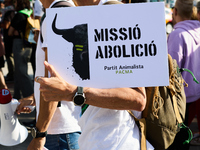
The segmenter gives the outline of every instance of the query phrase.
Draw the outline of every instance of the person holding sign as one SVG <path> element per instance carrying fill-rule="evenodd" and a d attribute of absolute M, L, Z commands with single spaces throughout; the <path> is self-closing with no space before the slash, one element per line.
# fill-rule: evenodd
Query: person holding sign
<path fill-rule="evenodd" d="M 72 102 L 73 101 L 75 105 L 84 106 L 85 103 L 89 105 L 83 114 L 79 120 L 79 124 L 81 128 L 82 133 L 79 139 L 79 145 L 80 149 L 89 150 L 101 149 L 108 150 L 113 149 L 140 150 L 140 133 L 138 128 L 134 120 L 126 110 L 132 110 L 134 114 L 139 119 L 141 115 L 141 111 L 145 108 L 146 100 L 145 87 L 135 88 L 127 88 L 105 89 L 98 89 L 86 87 L 81 87 L 73 85 L 68 84 L 55 70 L 52 65 L 51 65 L 45 61 L 44 64 L 51 74 L 51 78 L 40 77 L 36 77 L 35 81 L 40 83 L 40 90 L 46 102 L 64 100 Z M 147 149 L 149 150 L 154 149 L 147 141 Z"/>
<path fill-rule="evenodd" d="M 73 102 L 75 105 L 82 106 L 82 115 L 79 120 L 79 124 L 81 127 L 81 135 L 79 139 L 79 146 L 81 150 L 112 150 L 122 149 L 131 150 L 140 150 L 140 133 L 139 129 L 134 120 L 131 116 L 126 110 L 131 110 L 137 118 L 140 118 L 142 110 L 144 110 L 146 103 L 146 93 L 144 87 L 132 88 L 124 88 L 102 89 L 93 88 L 87 87 L 83 87 L 75 85 L 71 85 L 60 76 L 56 71 L 52 65 L 51 65 L 46 61 L 43 63 L 48 70 L 50 74 L 51 78 L 43 77 L 36 77 L 35 81 L 40 84 L 40 91 L 46 102 L 52 102 L 64 100 L 68 102 Z M 96 5 L 102 5 L 109 0 L 90 0 L 84 1 L 80 0 L 76 0 L 77 6 Z M 149 150 L 154 149 L 147 141 L 147 149 Z"/>
<path fill-rule="evenodd" d="M 197 20 L 191 20 L 192 13 L 193 11 L 193 0 L 177 0 L 175 4 L 175 6 L 173 10 L 173 21 L 175 22 L 174 31 L 173 31 L 169 34 L 167 44 L 168 42 L 168 51 L 170 55 L 171 55 L 173 59 L 176 59 L 179 66 L 181 68 L 189 69 L 194 74 L 198 81 L 200 80 L 200 76 L 199 67 L 200 61 L 199 56 L 200 58 L 200 22 Z M 185 125 L 189 126 L 192 121 L 193 117 L 191 120 L 190 118 L 193 114 L 195 110 L 195 108 L 191 106 L 197 106 L 196 102 L 200 99 L 200 84 L 198 84 L 193 80 L 193 76 L 189 73 L 185 71 L 181 73 L 188 86 L 189 87 L 185 87 L 186 101 L 186 106 Z M 181 149 L 189 149 L 189 146 L 183 145 L 184 148 L 180 148 L 180 145 L 177 146 Z M 200 125 L 198 125 L 199 127 L 200 129 Z"/>
<path fill-rule="evenodd" d="M 78 143 L 78 139 L 80 135 L 80 128 L 78 124 L 78 120 L 80 113 L 80 107 L 75 107 L 73 103 L 68 103 L 70 102 L 63 101 L 58 104 L 58 102 L 45 102 L 39 90 L 39 84 L 35 83 L 34 86 L 34 98 L 33 96 L 27 99 L 28 100 L 32 99 L 36 105 L 37 118 L 36 127 L 31 128 L 31 133 L 33 138 L 27 149 L 28 150 L 42 150 L 46 148 L 50 150 L 57 150 L 55 149 L 64 150 L 79 149 Z M 45 70 L 44 66 L 42 65 L 44 60 L 47 60 L 47 51 L 48 47 L 46 41 L 47 37 L 46 36 L 46 19 L 44 18 L 41 26 L 41 30 L 38 39 L 36 53 L 36 76 L 47 76 L 47 72 Z M 45 8 L 50 8 L 55 7 L 59 5 L 61 7 L 60 3 L 62 3 L 62 7 L 66 7 L 75 6 L 72 0 L 65 1 L 53 0 L 40 0 Z M 24 106 L 25 100 L 22 105 Z"/>

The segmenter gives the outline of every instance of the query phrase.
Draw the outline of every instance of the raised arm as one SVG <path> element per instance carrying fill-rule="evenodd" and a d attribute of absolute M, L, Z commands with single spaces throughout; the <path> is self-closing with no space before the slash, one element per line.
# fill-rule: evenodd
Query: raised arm
<path fill-rule="evenodd" d="M 123 110 L 128 110 L 126 109 L 133 110 L 141 111 L 145 108 L 146 102 L 146 98 L 145 89 L 144 87 L 138 88 L 125 88 L 103 89 L 98 89 L 94 88 L 84 87 L 83 90 L 84 93 L 86 98 L 86 102 L 84 103 L 91 105 L 99 107 L 112 109 Z M 43 96 L 45 101 L 59 101 L 61 100 L 72 101 L 75 94 L 77 90 L 77 86 L 76 85 L 72 85 L 65 81 L 55 70 L 53 66 L 46 62 L 44 62 L 45 66 L 49 71 L 52 77 L 48 78 L 43 77 L 37 78 L 36 76 L 36 82 L 40 83 L 40 90 Z"/>

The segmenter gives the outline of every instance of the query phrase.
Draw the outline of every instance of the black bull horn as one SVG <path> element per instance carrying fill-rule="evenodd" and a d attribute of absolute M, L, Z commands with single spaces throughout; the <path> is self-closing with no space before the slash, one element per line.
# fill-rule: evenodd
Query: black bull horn
<path fill-rule="evenodd" d="M 55 27 L 55 23 L 57 18 L 57 14 L 56 14 L 53 21 L 52 26 L 52 30 L 53 28 L 54 33 L 61 35 L 63 35 L 63 34 L 66 29 L 58 29 Z"/>
<path fill-rule="evenodd" d="M 74 30 L 72 29 L 60 29 L 56 28 L 56 24 L 57 14 L 56 14 L 52 23 L 52 29 L 55 34 L 62 35 L 63 38 L 68 41 L 71 42 L 73 41 L 74 34 Z"/>
<path fill-rule="evenodd" d="M 72 65 L 74 68 L 76 73 L 84 80 L 90 79 L 89 66 L 88 47 L 88 39 L 87 24 L 82 24 L 76 25 L 72 28 L 66 29 L 57 29 L 55 25 L 56 24 L 57 14 L 56 14 L 54 19 L 52 23 L 52 29 L 55 34 L 62 35 L 62 36 L 66 41 L 74 43 L 73 44 L 73 65 Z"/>

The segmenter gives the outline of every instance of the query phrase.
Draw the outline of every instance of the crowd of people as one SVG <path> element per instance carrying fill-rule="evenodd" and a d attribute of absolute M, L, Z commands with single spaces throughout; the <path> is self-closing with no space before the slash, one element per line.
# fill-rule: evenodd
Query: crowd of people
<path fill-rule="evenodd" d="M 5 60 L 3 59 L 6 59 L 8 74 L 4 77 L 6 78 L 2 78 L 1 83 L 5 83 L 9 81 L 13 81 L 14 83 L 14 93 L 13 97 L 17 99 L 21 99 L 22 97 L 26 97 L 30 95 L 30 93 L 33 93 L 33 82 L 27 72 L 27 66 L 28 62 L 31 62 L 34 74 L 35 72 L 35 56 L 36 44 L 32 43 L 26 43 L 24 39 L 25 30 L 26 26 L 27 18 L 31 16 L 32 18 L 36 18 L 37 13 L 32 13 L 34 9 L 32 4 L 30 1 L 18 0 L 6 0 L 1 3 L 3 4 L 1 10 L 1 20 L 0 24 L 2 37 L 2 42 L 3 46 L 2 50 L 6 51 L 4 55 L 5 56 L 1 55 L 1 67 L 4 67 Z M 3 88 L 7 88 L 6 84 L 4 84 Z"/>
<path fill-rule="evenodd" d="M 0 68 L 4 67 L 5 57 L 8 68 L 8 73 L 5 78 L 0 69 L 0 88 L 8 88 L 5 81 L 14 80 L 14 98 L 18 99 L 21 103 L 18 107 L 16 112 L 19 114 L 22 112 L 31 112 L 25 107 L 29 105 L 36 105 L 36 124 L 32 127 L 31 131 L 33 138 L 27 149 L 30 150 L 41 150 L 45 147 L 50 150 L 62 149 L 63 150 L 77 149 L 86 150 L 97 150 L 101 149 L 106 150 L 128 149 L 140 150 L 140 131 L 135 121 L 126 110 L 130 110 L 137 118 L 141 118 L 142 112 L 145 108 L 146 104 L 146 94 L 145 87 L 129 88 L 100 89 L 75 85 L 71 85 L 60 76 L 52 65 L 47 62 L 47 52 L 48 52 L 45 9 L 59 7 L 73 7 L 93 5 L 114 4 L 118 4 L 140 2 L 147 2 L 143 0 L 134 1 L 124 0 L 121 2 L 117 0 L 112 0 L 112 4 L 107 0 L 68 0 L 64 1 L 58 0 L 36 0 L 32 6 L 29 0 L 4 0 L 1 4 L 1 21 L 0 25 L 1 29 L 0 52 Z M 168 48 L 168 52 L 177 62 L 180 68 L 186 68 L 192 71 L 196 77 L 200 82 L 200 74 L 198 69 L 200 53 L 200 1 L 194 9 L 193 0 L 177 0 L 173 9 L 173 16 L 174 29 L 168 36 L 167 42 Z M 192 76 L 186 72 L 181 72 L 185 81 L 189 86 L 185 90 L 186 98 L 187 102 L 186 107 L 185 124 L 189 126 L 196 115 L 197 117 L 199 131 L 200 129 L 200 109 L 197 108 L 200 104 L 200 85 L 194 82 Z M 39 30 L 35 30 L 35 34 L 36 44 L 32 43 L 27 46 L 24 42 L 23 37 L 25 33 L 26 21 L 29 16 L 40 20 L 41 25 Z M 31 62 L 35 78 L 34 84 L 27 72 L 27 62 Z M 200 136 L 197 132 L 192 142 L 196 145 L 200 144 Z M 147 150 L 154 150 L 153 146 L 147 141 Z M 189 149 L 190 144 L 180 148 Z M 32 15 L 29 10 L 34 10 Z M 50 77 L 47 76 L 49 71 Z"/>

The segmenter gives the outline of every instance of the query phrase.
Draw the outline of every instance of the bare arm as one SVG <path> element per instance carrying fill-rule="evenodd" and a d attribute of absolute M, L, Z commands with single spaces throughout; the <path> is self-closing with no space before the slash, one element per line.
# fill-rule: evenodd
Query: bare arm
<path fill-rule="evenodd" d="M 112 109 L 123 110 L 133 110 L 142 111 L 144 108 L 146 103 L 146 99 L 145 88 L 141 87 L 142 88 L 124 88 L 106 89 L 100 89 L 88 88 L 84 88 L 84 92 L 86 96 L 86 102 L 87 104 L 99 107 Z"/>
<path fill-rule="evenodd" d="M 84 91 L 86 98 L 86 104 L 87 104 L 99 107 L 113 109 L 124 110 L 128 110 L 126 109 L 141 111 L 145 108 L 146 102 L 146 98 L 145 89 L 144 87 L 138 88 L 126 88 L 104 89 L 99 89 L 84 87 Z M 41 91 L 43 96 L 44 96 L 45 101 L 59 101 L 61 100 L 72 101 L 73 98 L 77 90 L 77 86 L 67 83 L 55 70 L 52 65 L 51 65 L 46 62 L 45 61 L 45 66 L 49 71 L 51 75 L 51 78 L 45 78 L 41 77 L 36 81 L 40 83 L 40 91 Z"/>
<path fill-rule="evenodd" d="M 46 102 L 42 99 L 40 99 L 40 110 L 38 118 L 36 125 L 37 129 L 41 132 L 43 132 L 47 131 L 49 125 L 55 111 L 57 107 L 57 102 Z M 46 141 L 46 137 L 38 137 L 40 138 L 36 138 L 32 139 L 32 140 L 27 149 L 28 150 L 43 150 L 44 145 Z"/>
<path fill-rule="evenodd" d="M 43 100 L 45 99 L 43 97 L 40 93 L 40 105 L 38 119 L 36 125 L 37 129 L 41 132 L 43 132 L 47 131 L 49 125 L 54 114 L 57 107 L 58 102 L 56 101 L 48 102 Z M 46 140 L 45 136 L 44 138 L 34 138 L 31 142 L 28 148 L 28 150 L 34 150 L 38 148 L 39 150 L 43 148 Z M 45 53 L 45 60 L 47 60 L 47 50 L 46 48 L 44 49 Z M 48 72 L 45 68 L 45 77 L 49 76 L 48 75 Z"/>
<path fill-rule="evenodd" d="M 42 97 L 41 99 L 40 100 L 40 107 L 38 119 L 36 125 L 37 129 L 41 132 L 43 132 L 47 131 L 49 125 L 55 111 L 57 107 L 57 103 L 59 102 L 45 102 Z M 46 137 L 40 137 L 38 138 L 34 138 L 29 145 L 27 149 L 28 150 L 43 150 L 44 145 L 46 141 Z M 43 97 L 41 95 L 39 96 Z"/>

